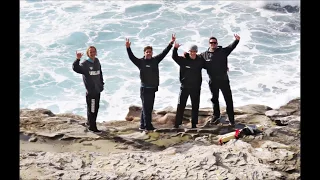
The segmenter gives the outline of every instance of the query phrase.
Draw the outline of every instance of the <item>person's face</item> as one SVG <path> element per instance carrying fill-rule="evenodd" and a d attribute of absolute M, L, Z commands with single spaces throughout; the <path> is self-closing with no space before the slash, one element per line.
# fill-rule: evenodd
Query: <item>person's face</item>
<path fill-rule="evenodd" d="M 151 49 L 146 49 L 146 51 L 144 53 L 145 58 L 147 59 L 151 59 L 152 57 L 153 52 L 152 51 Z"/>
<path fill-rule="evenodd" d="M 196 57 L 197 51 L 190 50 L 189 53 L 190 53 L 190 57 L 193 59 L 197 58 Z"/>
<path fill-rule="evenodd" d="M 213 39 L 210 39 L 209 42 L 209 47 L 212 48 L 216 48 L 218 44 L 217 40 Z"/>
<path fill-rule="evenodd" d="M 96 55 L 96 51 L 95 48 L 90 48 L 88 52 L 90 58 L 93 59 L 94 59 Z"/>

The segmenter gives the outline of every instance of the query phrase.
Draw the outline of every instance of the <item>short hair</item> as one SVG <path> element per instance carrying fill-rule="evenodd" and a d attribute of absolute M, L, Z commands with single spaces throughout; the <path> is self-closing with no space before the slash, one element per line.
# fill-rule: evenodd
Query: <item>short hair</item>
<path fill-rule="evenodd" d="M 90 48 L 94 48 L 96 52 L 97 55 L 97 52 L 96 47 L 92 46 L 89 46 L 86 51 L 87 56 L 89 57 L 89 52 Z"/>
<path fill-rule="evenodd" d="M 144 52 L 149 49 L 151 49 L 152 52 L 153 50 L 152 46 L 147 46 L 145 47 L 144 48 Z"/>
<path fill-rule="evenodd" d="M 209 42 L 212 38 L 213 39 L 217 41 L 217 38 L 212 36 L 212 37 L 209 38 Z"/>

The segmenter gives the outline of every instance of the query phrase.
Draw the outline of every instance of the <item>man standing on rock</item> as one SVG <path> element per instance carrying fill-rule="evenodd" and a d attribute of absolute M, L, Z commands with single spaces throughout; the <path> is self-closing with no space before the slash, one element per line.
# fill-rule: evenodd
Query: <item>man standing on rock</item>
<path fill-rule="evenodd" d="M 97 52 L 95 46 L 91 46 L 87 49 L 86 53 L 89 58 L 85 60 L 80 64 L 80 60 L 83 54 L 76 51 L 76 59 L 73 64 L 73 70 L 78 73 L 82 74 L 83 80 L 86 90 L 87 115 L 87 121 L 86 125 L 88 126 L 89 131 L 91 131 L 97 133 L 101 132 L 101 131 L 97 129 L 96 121 L 99 108 L 100 98 L 100 94 L 104 89 L 104 82 L 102 72 L 101 65 L 98 58 L 96 58 Z"/>
<path fill-rule="evenodd" d="M 229 78 L 227 72 L 229 71 L 228 64 L 228 59 L 227 59 L 231 52 L 235 49 L 239 42 L 240 38 L 236 33 L 235 36 L 235 41 L 227 47 L 218 46 L 217 38 L 213 37 L 209 37 L 209 46 L 208 50 L 200 54 L 205 61 L 205 65 L 204 67 L 207 71 L 207 73 L 210 79 L 209 84 L 210 89 L 212 96 L 211 100 L 213 104 L 213 116 L 211 122 L 213 123 L 220 119 L 219 93 L 219 90 L 221 90 L 225 100 L 226 104 L 226 111 L 228 115 L 229 125 L 233 126 L 235 125 L 233 101 Z M 185 57 L 190 56 L 186 52 Z"/>
<path fill-rule="evenodd" d="M 175 43 L 172 55 L 173 60 L 180 66 L 180 77 L 179 77 L 181 85 L 180 90 L 179 99 L 177 107 L 175 123 L 174 127 L 177 128 L 182 124 L 182 120 L 188 97 L 190 94 L 192 108 L 191 121 L 192 125 L 191 128 L 197 128 L 198 120 L 199 107 L 200 99 L 200 95 L 202 80 L 202 69 L 204 66 L 204 61 L 201 57 L 196 54 L 198 52 L 198 48 L 196 45 L 192 45 L 189 49 L 190 54 L 188 57 L 178 56 L 178 49 L 181 44 Z"/>
<path fill-rule="evenodd" d="M 152 119 L 152 113 L 154 104 L 155 94 L 158 90 L 159 82 L 159 64 L 169 52 L 175 40 L 175 35 L 172 35 L 171 41 L 165 49 L 160 54 L 156 56 L 152 56 L 153 54 L 153 50 L 152 46 L 146 46 L 144 49 L 144 57 L 140 58 L 135 57 L 130 47 L 131 43 L 127 37 L 126 42 L 126 47 L 129 58 L 140 70 L 140 81 L 141 79 L 140 95 L 142 102 L 142 108 L 140 124 L 140 130 L 153 130 L 155 129 L 151 123 Z"/>

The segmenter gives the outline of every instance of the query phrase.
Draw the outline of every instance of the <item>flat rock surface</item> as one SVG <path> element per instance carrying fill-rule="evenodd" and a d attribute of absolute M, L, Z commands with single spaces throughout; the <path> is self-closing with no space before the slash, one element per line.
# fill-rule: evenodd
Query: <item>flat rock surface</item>
<path fill-rule="evenodd" d="M 236 108 L 236 127 L 230 127 L 225 116 L 215 123 L 208 122 L 212 113 L 211 108 L 202 108 L 197 129 L 190 129 L 190 110 L 186 110 L 182 127 L 178 129 L 173 128 L 173 121 L 175 114 L 174 109 L 169 107 L 162 110 L 155 111 L 153 115 L 153 124 L 158 130 L 146 132 L 138 130 L 139 124 L 139 113 L 142 109 L 137 106 L 130 106 L 126 120 L 98 123 L 98 128 L 103 132 L 99 134 L 88 132 L 85 126 L 85 118 L 74 114 L 54 114 L 48 109 L 20 109 L 20 179 L 134 179 L 261 179 L 300 179 L 300 98 L 296 98 L 276 110 L 264 105 L 248 105 Z M 219 144 L 219 139 L 223 134 L 234 133 L 236 129 L 241 129 L 247 125 L 258 125 L 263 125 L 264 128 L 262 132 L 249 135 L 243 135 L 236 139 L 232 139 L 223 144 Z M 221 113 L 225 114 L 223 108 Z"/>

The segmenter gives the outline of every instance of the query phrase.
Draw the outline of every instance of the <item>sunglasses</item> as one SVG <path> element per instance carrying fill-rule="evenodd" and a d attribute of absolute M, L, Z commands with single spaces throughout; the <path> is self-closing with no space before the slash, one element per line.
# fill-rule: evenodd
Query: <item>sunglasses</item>
<path fill-rule="evenodd" d="M 217 42 L 208 42 L 211 44 L 217 44 Z"/>

